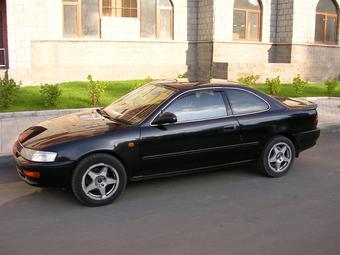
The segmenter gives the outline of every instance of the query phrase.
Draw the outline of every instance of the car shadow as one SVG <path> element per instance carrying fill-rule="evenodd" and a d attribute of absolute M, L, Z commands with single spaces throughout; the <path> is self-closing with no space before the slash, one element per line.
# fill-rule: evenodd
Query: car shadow
<path fill-rule="evenodd" d="M 235 183 L 255 178 L 263 178 L 252 165 L 247 166 L 219 169 L 203 172 L 183 175 L 128 183 L 127 187 L 121 199 L 119 199 L 113 204 L 107 207 L 118 205 L 116 204 L 131 206 L 136 202 L 138 203 L 155 199 L 162 199 L 162 193 L 166 198 L 168 194 L 179 195 L 184 193 L 189 190 L 194 191 L 198 194 L 206 192 L 209 187 L 215 187 L 219 185 L 222 187 L 231 183 Z M 25 193 L 21 194 L 19 192 L 18 196 L 4 203 L 0 203 L 2 209 L 7 206 L 11 207 L 29 204 L 34 207 L 47 209 L 69 208 L 70 210 L 83 207 L 76 199 L 73 195 L 70 187 L 64 188 L 42 188 L 32 187 L 20 180 L 16 173 L 14 162 L 10 157 L 5 159 L 1 157 L 0 161 L 6 163 L 5 171 L 0 174 L 0 185 L 12 183 L 16 185 L 13 189 L 13 193 L 17 190 L 25 189 Z"/>

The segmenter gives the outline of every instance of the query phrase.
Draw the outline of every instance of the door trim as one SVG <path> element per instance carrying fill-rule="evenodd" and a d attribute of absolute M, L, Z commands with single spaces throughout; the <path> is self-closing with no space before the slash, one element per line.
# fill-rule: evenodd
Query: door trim
<path fill-rule="evenodd" d="M 149 160 L 166 158 L 171 157 L 179 157 L 187 155 L 191 155 L 193 154 L 209 152 L 224 149 L 232 149 L 245 146 L 255 146 L 259 145 L 259 142 L 251 142 L 247 143 L 243 143 L 231 145 L 222 146 L 206 148 L 202 149 L 190 150 L 178 152 L 173 152 L 169 153 L 159 154 L 147 156 L 142 157 L 142 160 Z"/>

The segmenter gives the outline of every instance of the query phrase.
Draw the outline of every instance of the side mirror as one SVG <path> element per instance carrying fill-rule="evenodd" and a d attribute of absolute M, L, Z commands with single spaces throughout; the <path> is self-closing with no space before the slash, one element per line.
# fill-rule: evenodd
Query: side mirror
<path fill-rule="evenodd" d="M 161 113 L 155 120 L 153 123 L 153 124 L 160 125 L 168 124 L 172 124 L 177 122 L 177 118 L 176 115 L 170 112 L 164 112 L 166 113 Z"/>

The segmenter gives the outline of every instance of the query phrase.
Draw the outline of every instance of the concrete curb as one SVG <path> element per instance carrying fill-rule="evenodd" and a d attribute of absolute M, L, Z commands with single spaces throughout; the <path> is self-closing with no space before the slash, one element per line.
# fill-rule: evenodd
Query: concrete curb
<path fill-rule="evenodd" d="M 12 118 L 21 117 L 26 117 L 41 116 L 60 115 L 82 111 L 90 110 L 96 108 L 81 108 L 79 109 L 68 109 L 54 110 L 38 111 L 34 111 L 14 112 L 10 112 L 0 113 L 0 119 Z"/>
<path fill-rule="evenodd" d="M 326 97 L 300 97 L 304 99 L 315 100 L 325 99 L 332 100 L 340 100 L 340 97 L 330 97 L 324 96 Z"/>
<path fill-rule="evenodd" d="M 328 134 L 332 133 L 336 133 L 340 132 L 340 123 L 335 123 L 337 124 L 329 124 L 319 127 L 321 129 L 321 133 L 328 133 Z"/>

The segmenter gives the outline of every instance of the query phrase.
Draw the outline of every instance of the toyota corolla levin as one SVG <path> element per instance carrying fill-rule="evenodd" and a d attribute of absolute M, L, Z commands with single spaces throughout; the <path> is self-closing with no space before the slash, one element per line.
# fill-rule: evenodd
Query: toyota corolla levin
<path fill-rule="evenodd" d="M 146 85 L 119 99 L 107 107 L 83 112 L 75 113 L 42 122 L 24 131 L 19 137 L 13 148 L 13 152 L 17 165 L 17 171 L 24 181 L 32 185 L 41 186 L 71 186 L 75 196 L 84 204 L 92 206 L 104 205 L 110 203 L 122 193 L 128 181 L 133 181 L 195 172 L 238 164 L 254 162 L 265 175 L 272 177 L 280 177 L 288 172 L 297 156 L 303 151 L 315 145 L 320 133 L 317 128 L 318 118 L 315 104 L 303 100 L 268 96 L 250 88 L 236 85 L 221 85 L 211 84 L 201 85 L 167 82 L 160 82 Z"/>

